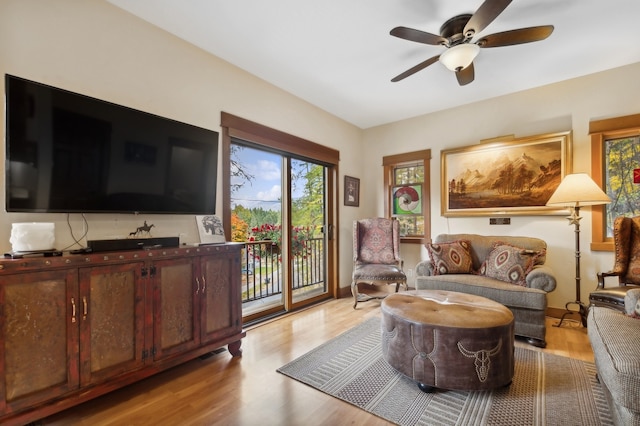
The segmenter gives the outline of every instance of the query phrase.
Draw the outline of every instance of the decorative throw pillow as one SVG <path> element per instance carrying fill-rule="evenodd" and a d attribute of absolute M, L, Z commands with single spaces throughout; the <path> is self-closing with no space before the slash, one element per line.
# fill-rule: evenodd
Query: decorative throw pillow
<path fill-rule="evenodd" d="M 625 313 L 633 318 L 640 319 L 640 289 L 630 289 L 625 295 Z"/>
<path fill-rule="evenodd" d="M 435 275 L 456 274 L 467 274 L 472 272 L 472 258 L 470 253 L 471 245 L 470 241 L 466 240 L 459 240 L 450 242 L 430 244 L 426 245 L 431 261 Z"/>
<path fill-rule="evenodd" d="M 632 314 L 633 317 L 637 319 L 640 319 L 640 301 L 639 299 L 636 303 L 634 310 L 634 311 Z"/>
<path fill-rule="evenodd" d="M 481 266 L 480 274 L 489 277 L 517 285 L 522 286 L 526 286 L 526 276 L 532 269 L 535 264 L 535 259 L 546 252 L 543 250 L 539 252 L 522 248 L 499 242 L 494 244 L 493 249 Z"/>

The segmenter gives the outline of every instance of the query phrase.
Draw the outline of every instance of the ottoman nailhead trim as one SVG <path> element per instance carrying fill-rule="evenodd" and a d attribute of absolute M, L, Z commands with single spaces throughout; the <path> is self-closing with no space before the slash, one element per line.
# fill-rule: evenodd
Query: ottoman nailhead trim
<path fill-rule="evenodd" d="M 385 331 L 382 335 L 383 340 L 384 344 L 382 345 L 383 353 L 387 354 L 389 346 L 389 342 L 394 339 L 397 335 L 397 330 L 394 326 L 393 330 L 389 331 Z"/>
<path fill-rule="evenodd" d="M 415 338 L 416 336 L 420 336 L 422 335 L 420 327 L 414 327 L 413 324 L 410 328 L 411 340 L 412 346 L 414 350 L 417 355 L 413 360 L 413 365 L 412 369 L 414 378 L 424 376 L 424 371 L 418 373 L 416 366 L 418 365 L 424 367 L 424 361 L 415 363 L 419 358 L 423 360 L 425 359 L 429 359 L 434 369 L 434 385 L 438 386 L 437 385 L 437 381 L 438 375 L 437 370 L 437 366 L 432 357 L 432 356 L 436 351 L 438 344 L 437 334 L 435 328 L 433 331 L 433 350 L 429 353 L 424 352 L 417 348 Z"/>
<path fill-rule="evenodd" d="M 493 349 L 489 350 L 470 351 L 465 348 L 464 347 L 461 342 L 457 342 L 458 349 L 463 356 L 470 358 L 474 358 L 474 364 L 479 381 L 484 383 L 487 379 L 491 364 L 491 357 L 499 353 L 502 345 L 502 339 L 500 339 L 497 345 Z"/>

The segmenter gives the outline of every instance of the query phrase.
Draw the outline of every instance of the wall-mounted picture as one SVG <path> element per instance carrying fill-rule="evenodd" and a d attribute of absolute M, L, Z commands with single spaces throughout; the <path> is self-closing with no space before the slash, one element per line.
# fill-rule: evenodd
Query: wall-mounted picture
<path fill-rule="evenodd" d="M 200 244 L 218 244 L 226 242 L 222 221 L 218 216 L 212 215 L 207 215 L 205 216 L 196 216 L 196 221 L 200 238 Z"/>
<path fill-rule="evenodd" d="M 359 206 L 360 184 L 360 179 L 354 177 L 346 176 L 345 174 L 344 181 L 344 206 Z"/>
<path fill-rule="evenodd" d="M 422 192 L 421 185 L 406 185 L 393 188 L 392 193 L 392 199 L 393 215 L 411 215 L 422 214 L 422 201 L 420 195 Z"/>
<path fill-rule="evenodd" d="M 441 151 L 441 212 L 443 216 L 483 216 L 500 214 L 519 215 L 564 214 L 568 211 L 545 206 L 547 202 L 565 175 L 571 172 L 571 131 L 559 133 L 547 134 L 445 150 Z"/>

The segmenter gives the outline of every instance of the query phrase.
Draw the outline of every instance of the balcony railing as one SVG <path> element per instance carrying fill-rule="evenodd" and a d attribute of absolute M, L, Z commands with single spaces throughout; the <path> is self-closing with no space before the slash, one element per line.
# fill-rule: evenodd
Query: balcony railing
<path fill-rule="evenodd" d="M 279 246 L 269 241 L 246 242 L 243 250 L 242 269 L 242 303 L 254 301 L 282 294 L 284 282 L 282 259 Z M 305 241 L 305 247 L 304 254 L 295 254 L 292 260 L 292 283 L 294 291 L 314 290 L 325 286 L 324 238 L 314 238 Z"/>

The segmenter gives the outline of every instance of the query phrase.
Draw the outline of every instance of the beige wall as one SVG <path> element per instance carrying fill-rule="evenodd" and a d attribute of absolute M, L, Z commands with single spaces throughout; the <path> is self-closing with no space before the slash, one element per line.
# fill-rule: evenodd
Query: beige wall
<path fill-rule="evenodd" d="M 640 98 L 633 82 L 640 71 L 640 64 L 545 87 L 365 130 L 361 130 L 100 0 L 1 0 L 0 5 L 0 74 L 8 73 L 218 131 L 222 110 L 339 150 L 341 155 L 339 186 L 345 174 L 361 178 L 360 208 L 344 207 L 339 199 L 341 287 L 349 287 L 351 270 L 351 223 L 355 218 L 383 214 L 381 158 L 386 155 L 428 148 L 432 148 L 432 232 L 474 232 L 490 234 L 537 235 L 547 240 L 549 247 L 548 261 L 558 274 L 559 287 L 550 297 L 550 307 L 563 307 L 565 302 L 574 299 L 573 257 L 573 231 L 561 216 L 512 217 L 511 226 L 488 226 L 488 218 L 445 218 L 440 216 L 440 149 L 476 144 L 479 140 L 512 133 L 521 136 L 569 130 L 574 132 L 574 171 L 589 171 L 590 153 L 587 131 L 589 120 L 640 112 Z M 90 239 L 123 237 L 147 219 L 157 226 L 156 236 L 180 236 L 183 242 L 198 241 L 193 216 L 88 215 Z M 0 250 L 8 251 L 11 222 L 55 221 L 57 245 L 60 249 L 72 242 L 66 223 L 66 216 L 61 214 L 9 214 L 0 211 Z M 591 252 L 588 246 L 591 236 L 590 211 L 585 208 L 582 223 L 583 301 L 587 300 L 589 290 L 595 285 L 595 271 L 611 267 L 612 254 Z M 403 245 L 406 268 L 412 268 L 426 254 L 421 247 Z M 78 214 L 69 219 L 77 237 L 84 228 Z M 0 183 L 0 197 L 4 198 L 4 185 Z M 4 136 L 4 124 L 2 120 L 0 131 Z"/>
<path fill-rule="evenodd" d="M 512 216 L 510 225 L 489 225 L 488 217 L 445 218 L 441 216 L 440 189 L 440 150 L 477 144 L 480 140 L 514 133 L 517 137 L 573 130 L 573 172 L 590 172 L 590 140 L 588 134 L 589 120 L 640 113 L 640 90 L 635 82 L 640 74 L 640 63 L 613 70 L 481 102 L 470 105 L 364 130 L 365 159 L 368 164 L 379 164 L 382 156 L 397 153 L 399 143 L 406 152 L 428 148 L 432 149 L 431 174 L 431 217 L 432 235 L 443 233 L 475 233 L 491 235 L 515 235 L 538 236 L 548 242 L 547 263 L 553 267 L 558 279 L 558 287 L 549 297 L 549 307 L 563 308 L 565 303 L 575 299 L 575 252 L 574 229 L 563 216 Z M 590 208 L 581 210 L 581 301 L 588 302 L 588 293 L 596 286 L 596 272 L 613 267 L 613 253 L 592 252 L 589 247 L 591 239 L 591 217 Z M 406 268 L 410 268 L 426 256 L 424 248 L 402 245 Z M 365 187 L 366 196 L 374 200 L 378 213 L 383 214 L 383 200 L 379 186 L 373 188 Z M 364 180 L 371 182 L 382 182 L 382 167 L 364 169 Z"/>
<path fill-rule="evenodd" d="M 327 146 L 340 150 L 341 159 L 339 184 L 342 185 L 342 175 L 361 176 L 361 130 L 169 34 L 101 0 L 3 0 L 0 4 L 0 75 L 8 73 L 210 129 L 220 131 L 220 112 L 225 111 Z M 88 214 L 89 239 L 124 238 L 145 220 L 156 225 L 154 236 L 180 236 L 182 242 L 195 242 L 199 240 L 193 216 L 162 216 L 106 215 Z M 27 221 L 52 221 L 56 223 L 56 247 L 60 249 L 72 243 L 64 214 L 8 214 L 3 210 L 0 214 L 0 250 L 8 252 L 11 223 Z M 341 264 L 351 265 L 350 227 L 345 225 L 357 217 L 358 209 L 340 204 L 343 235 L 340 249 L 342 256 Z M 83 233 L 83 226 L 80 215 L 71 215 L 70 221 L 77 238 Z M 340 283 L 349 286 L 351 269 L 349 265 L 342 269 Z M 4 170 L 1 171 L 0 197 L 4 198 Z M 4 119 L 0 127 L 4 145 Z M 218 199 L 218 212 L 222 208 Z"/>

